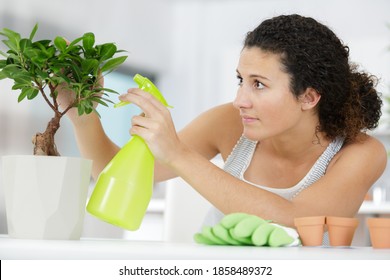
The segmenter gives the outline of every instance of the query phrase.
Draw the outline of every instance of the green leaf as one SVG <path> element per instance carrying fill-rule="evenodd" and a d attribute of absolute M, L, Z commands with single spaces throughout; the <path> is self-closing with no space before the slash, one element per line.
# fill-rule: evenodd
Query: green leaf
<path fill-rule="evenodd" d="M 19 73 L 21 74 L 14 74 L 12 78 L 14 79 L 15 83 L 30 85 L 32 81 L 31 76 L 28 75 L 23 73 Z"/>
<path fill-rule="evenodd" d="M 99 64 L 98 60 L 94 59 L 86 59 L 81 62 L 82 71 L 84 74 L 88 74 L 94 70 L 97 70 L 99 66 Z"/>
<path fill-rule="evenodd" d="M 93 112 L 95 112 L 100 119 L 101 117 L 101 116 L 98 111 L 97 111 L 94 107 Z"/>
<path fill-rule="evenodd" d="M 56 84 L 65 83 L 70 84 L 71 82 L 71 80 L 65 75 L 61 73 L 56 73 L 56 76 L 53 77 L 48 80 L 51 81 L 52 84 Z"/>
<path fill-rule="evenodd" d="M 32 40 L 33 40 L 34 37 L 38 29 L 38 23 L 36 24 L 35 25 L 33 29 L 30 34 L 29 39 Z"/>
<path fill-rule="evenodd" d="M 21 84 L 16 83 L 16 85 L 15 83 L 12 87 L 12 90 L 16 90 L 25 88 L 30 86 L 31 85 Z"/>
<path fill-rule="evenodd" d="M 20 72 L 21 70 L 21 69 L 18 65 L 12 64 L 8 65 L 7 65 L 4 67 L 2 72 L 7 75 L 7 77 L 12 79 L 14 75 Z"/>
<path fill-rule="evenodd" d="M 97 50 L 94 48 L 89 49 L 85 50 L 84 54 L 85 58 L 96 58 L 97 56 Z"/>
<path fill-rule="evenodd" d="M 66 50 L 65 53 L 70 55 L 77 56 L 80 58 L 82 57 L 80 57 L 81 51 L 81 46 L 78 45 L 72 46 L 69 45 Z"/>
<path fill-rule="evenodd" d="M 59 36 L 57 36 L 54 40 L 54 44 L 58 50 L 62 51 L 60 52 L 65 52 L 66 48 L 67 48 L 67 44 L 64 38 Z"/>
<path fill-rule="evenodd" d="M 83 37 L 78 37 L 80 38 L 77 38 L 70 43 L 68 47 L 71 47 L 76 45 L 81 41 L 83 40 Z"/>
<path fill-rule="evenodd" d="M 24 53 L 25 56 L 30 59 L 33 57 L 37 56 L 38 54 L 38 50 L 31 48 L 29 48 L 25 50 Z"/>
<path fill-rule="evenodd" d="M 0 55 L 5 56 L 3 57 L 8 57 L 8 55 L 0 50 Z"/>
<path fill-rule="evenodd" d="M 7 78 L 7 75 L 4 73 L 2 72 L 4 71 L 0 71 L 0 80 Z"/>
<path fill-rule="evenodd" d="M 27 93 L 25 89 L 23 92 L 23 89 L 18 97 L 18 102 L 21 102 L 24 98 L 25 100 L 25 98 L 27 95 Z"/>
<path fill-rule="evenodd" d="M 118 92 L 112 89 L 106 88 L 96 88 L 95 91 L 98 92 L 103 91 L 116 94 L 120 94 Z"/>
<path fill-rule="evenodd" d="M 102 72 L 106 72 L 110 70 L 112 70 L 122 64 L 127 58 L 127 56 L 123 56 L 115 58 L 109 60 L 102 66 L 101 71 Z"/>
<path fill-rule="evenodd" d="M 8 57 L 7 58 L 7 62 L 8 66 L 10 64 L 15 64 L 20 65 L 20 59 L 19 55 L 15 55 L 14 53 L 10 53 Z"/>
<path fill-rule="evenodd" d="M 95 35 L 93 33 L 89 32 L 90 33 L 85 33 L 83 37 L 83 46 L 85 50 L 87 50 L 92 49 L 95 43 Z"/>
<path fill-rule="evenodd" d="M 46 53 L 49 59 L 50 58 L 51 58 L 55 56 L 56 52 L 55 46 L 54 48 L 53 46 L 48 48 Z"/>
<path fill-rule="evenodd" d="M 13 38 L 21 40 L 20 39 L 20 34 L 7 28 L 3 28 L 0 32 L 0 35 L 2 35 L 9 38 L 9 39 L 13 39 Z"/>
<path fill-rule="evenodd" d="M 93 107 L 85 107 L 85 114 L 89 114 L 93 111 Z"/>
<path fill-rule="evenodd" d="M 84 103 L 80 103 L 80 105 L 79 103 L 77 107 L 78 109 L 78 114 L 80 117 L 83 113 L 84 115 L 85 110 L 83 104 Z"/>
<path fill-rule="evenodd" d="M 103 62 L 103 61 L 111 58 L 116 53 L 117 47 L 112 43 L 108 43 L 99 46 L 100 61 Z"/>
<path fill-rule="evenodd" d="M 26 95 L 29 101 L 30 100 L 31 100 L 37 96 L 39 91 L 37 89 L 33 88 L 28 88 L 26 91 Z"/>
<path fill-rule="evenodd" d="M 81 80 L 81 78 L 82 74 L 80 70 L 81 70 L 80 68 L 75 65 L 70 65 L 70 68 L 74 78 L 76 82 L 80 82 Z"/>
<path fill-rule="evenodd" d="M 32 46 L 32 43 L 30 39 L 28 39 L 24 38 L 20 40 L 20 49 L 22 52 L 28 48 Z"/>
<path fill-rule="evenodd" d="M 37 55 L 31 58 L 31 61 L 35 63 L 39 68 L 42 68 L 47 60 L 47 57 L 44 52 L 40 51 L 37 51 Z"/>
<path fill-rule="evenodd" d="M 19 48 L 19 42 L 21 38 L 20 34 L 9 29 L 5 28 L 4 28 L 0 31 L 0 35 L 2 35 L 6 37 L 8 37 L 9 41 L 7 41 L 10 45 L 14 46 L 14 48 L 13 50 L 17 51 Z M 8 46 L 5 42 L 5 39 L 3 42 Z"/>
<path fill-rule="evenodd" d="M 35 48 L 39 48 L 39 49 L 43 50 L 47 49 L 50 45 L 51 44 L 51 40 L 39 40 L 41 41 L 37 41 L 33 43 L 33 47 Z"/>
<path fill-rule="evenodd" d="M 102 97 L 97 95 L 93 95 L 91 98 L 92 101 L 97 102 L 100 104 L 104 105 L 104 106 L 108 107 L 108 104 L 106 103 L 110 103 L 114 104 L 114 102 L 112 100 L 105 98 Z"/>
<path fill-rule="evenodd" d="M 17 53 L 18 51 L 18 47 L 16 43 L 17 42 L 14 42 L 10 40 L 2 40 L 2 41 L 8 48 Z"/>

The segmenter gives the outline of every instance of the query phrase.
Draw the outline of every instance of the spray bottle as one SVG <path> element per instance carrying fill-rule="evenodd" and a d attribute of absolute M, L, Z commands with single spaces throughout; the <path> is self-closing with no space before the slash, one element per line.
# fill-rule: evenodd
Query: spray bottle
<path fill-rule="evenodd" d="M 154 157 L 142 138 L 138 136 L 133 136 L 114 157 L 103 170 L 98 177 L 95 187 L 87 206 L 87 211 L 102 220 L 117 226 L 130 230 L 137 230 L 141 224 L 153 192 L 154 172 Z M 148 79 L 136 73 L 134 80 L 138 85 L 140 89 L 150 93 L 164 105 L 170 107 L 156 86 Z M 119 102 L 115 107 L 126 105 L 129 102 Z"/>

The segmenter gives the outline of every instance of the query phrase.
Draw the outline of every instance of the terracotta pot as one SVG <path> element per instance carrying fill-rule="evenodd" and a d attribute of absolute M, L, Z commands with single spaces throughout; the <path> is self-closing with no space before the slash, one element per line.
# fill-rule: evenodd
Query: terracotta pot
<path fill-rule="evenodd" d="M 390 218 L 369 218 L 368 217 L 367 222 L 369 229 L 371 242 L 373 248 L 390 248 Z"/>
<path fill-rule="evenodd" d="M 321 246 L 322 244 L 324 229 L 325 220 L 325 216 L 313 216 L 309 217 L 299 217 L 294 219 L 294 223 L 296 227 L 301 240 L 303 246 Z"/>
<path fill-rule="evenodd" d="M 326 218 L 326 223 L 328 228 L 329 240 L 331 246 L 351 246 L 351 245 L 355 231 L 359 223 L 358 218 L 341 217 L 337 217 L 331 216 Z"/>

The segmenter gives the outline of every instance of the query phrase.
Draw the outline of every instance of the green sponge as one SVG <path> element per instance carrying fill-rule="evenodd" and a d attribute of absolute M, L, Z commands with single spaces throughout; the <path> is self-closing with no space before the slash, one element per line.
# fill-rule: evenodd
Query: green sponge
<path fill-rule="evenodd" d="M 201 233 L 197 233 L 194 235 L 194 239 L 197 243 L 209 245 L 241 245 L 264 246 L 278 247 L 283 246 L 296 246 L 300 244 L 299 236 L 295 229 L 272 223 L 257 216 L 244 213 L 233 213 L 225 216 L 215 227 L 204 227 Z"/>

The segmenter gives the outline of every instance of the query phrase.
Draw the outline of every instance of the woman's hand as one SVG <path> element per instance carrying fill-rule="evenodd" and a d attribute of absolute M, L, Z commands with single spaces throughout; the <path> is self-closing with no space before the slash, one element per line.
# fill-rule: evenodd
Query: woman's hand
<path fill-rule="evenodd" d="M 63 83 L 59 85 L 57 89 L 58 93 L 56 100 L 58 105 L 61 110 L 61 111 L 65 111 L 70 105 L 71 107 L 75 100 L 75 93 L 71 90 L 69 89 L 65 83 Z M 77 111 L 74 107 L 68 111 L 68 115 L 76 113 L 77 115 Z"/>
<path fill-rule="evenodd" d="M 132 119 L 132 126 L 130 130 L 130 134 L 139 136 L 144 139 L 155 158 L 163 164 L 169 165 L 185 148 L 184 144 L 179 139 L 176 132 L 169 110 L 150 94 L 138 88 L 128 90 L 127 94 L 121 95 L 119 100 L 133 103 L 138 106 L 143 110 L 144 114 L 135 116 Z"/>

